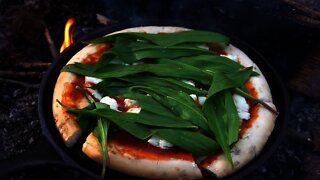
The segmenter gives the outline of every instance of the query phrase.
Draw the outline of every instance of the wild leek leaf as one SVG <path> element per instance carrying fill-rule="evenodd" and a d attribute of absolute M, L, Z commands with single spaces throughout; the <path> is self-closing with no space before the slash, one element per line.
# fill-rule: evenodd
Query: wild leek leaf
<path fill-rule="evenodd" d="M 103 177 L 105 176 L 106 168 L 108 153 L 107 142 L 108 136 L 108 132 L 110 125 L 110 121 L 106 119 L 99 117 L 98 116 L 97 126 L 93 131 L 99 142 L 101 146 L 102 154 L 102 163 L 103 167 L 102 168 L 101 177 Z M 101 108 L 105 108 L 105 105 L 99 104 L 100 103 L 95 103 L 96 108 L 100 109 Z"/>
<path fill-rule="evenodd" d="M 125 98 L 129 98 L 133 100 L 137 100 L 141 107 L 141 110 L 139 114 L 136 114 L 136 117 L 135 122 L 140 123 L 146 125 L 158 127 L 179 128 L 190 128 L 195 129 L 198 127 L 188 121 L 183 120 L 176 116 L 168 109 L 155 100 L 150 96 L 134 93 L 130 93 L 132 94 L 122 94 L 121 96 Z"/>
<path fill-rule="evenodd" d="M 201 48 L 200 48 L 195 45 L 184 45 L 164 47 L 156 45 L 152 45 L 145 43 L 144 47 L 140 45 L 138 49 L 136 46 L 140 43 L 134 42 L 132 40 L 124 39 L 120 37 L 116 38 L 116 42 L 105 54 L 115 55 L 113 56 L 109 56 L 115 58 L 105 59 L 110 62 L 115 62 L 115 59 L 121 62 L 130 64 L 144 59 L 148 59 L 163 58 L 172 59 L 180 57 L 185 57 L 206 54 L 210 55 L 214 54 L 214 52 Z"/>
<path fill-rule="evenodd" d="M 215 72 L 228 73 L 233 72 L 239 70 L 243 68 L 243 66 L 233 61 L 228 58 L 216 55 L 201 55 L 197 56 L 187 57 L 182 57 L 174 60 L 188 64 L 208 72 Z"/>
<path fill-rule="evenodd" d="M 200 48 L 194 48 L 179 46 L 180 47 L 171 46 L 169 47 L 164 48 L 158 47 L 145 49 L 134 52 L 135 56 L 137 60 L 140 60 L 148 58 L 160 58 L 173 59 L 177 58 L 182 57 L 194 56 L 204 54 L 212 54 L 214 53 Z"/>
<path fill-rule="evenodd" d="M 222 149 L 225 155 L 229 162 L 233 165 L 227 138 L 227 131 L 226 133 L 227 128 L 226 123 L 224 117 L 225 117 L 223 103 L 224 105 L 224 99 L 223 92 L 221 92 L 216 94 L 209 97 L 205 102 L 203 106 L 203 112 L 206 117 L 207 118 L 209 127 L 215 136 L 216 139 L 218 143 Z"/>
<path fill-rule="evenodd" d="M 111 54 L 115 55 L 117 59 L 118 59 L 122 62 L 129 63 L 137 61 L 137 60 L 133 52 L 131 47 L 126 45 L 126 44 L 130 44 L 131 40 L 122 37 L 118 37 L 115 42 L 112 48 L 111 48 L 105 53 L 107 54 Z"/>
<path fill-rule="evenodd" d="M 254 102 L 259 103 L 265 107 L 266 108 L 273 113 L 277 115 L 279 114 L 277 110 L 273 108 L 263 101 L 252 96 L 247 92 L 244 92 L 246 91 L 239 89 L 241 88 L 235 88 L 235 92 L 240 95 Z"/>
<path fill-rule="evenodd" d="M 238 114 L 237 109 L 234 102 L 233 97 L 230 91 L 231 90 L 226 90 L 224 93 L 225 102 L 224 102 L 226 118 L 227 120 L 227 132 L 228 145 L 230 145 L 238 140 L 238 138 L 240 127 L 240 119 Z"/>
<path fill-rule="evenodd" d="M 92 132 L 96 125 L 96 122 L 88 119 L 92 118 L 91 116 L 83 115 L 79 115 L 78 117 L 77 115 L 76 121 L 78 124 L 84 135 L 85 136 L 89 135 Z M 90 103 L 89 105 L 84 108 L 84 109 L 88 110 L 92 110 L 96 108 L 95 107 L 93 103 Z"/>
<path fill-rule="evenodd" d="M 160 138 L 164 139 L 173 144 L 197 156 L 202 156 L 207 155 L 216 151 L 219 147 L 219 145 L 212 139 L 202 134 L 197 132 L 181 130 L 171 129 L 159 129 L 155 130 L 155 135 L 159 136 Z"/>
<path fill-rule="evenodd" d="M 200 89 L 189 84 L 185 83 L 180 80 L 172 78 L 165 78 L 153 76 L 145 75 L 143 76 L 132 76 L 117 78 L 111 78 L 105 79 L 101 82 L 91 87 L 92 88 L 97 90 L 101 93 L 106 94 L 113 96 L 117 96 L 118 95 L 122 93 L 120 92 L 128 92 L 127 88 L 131 86 L 144 86 L 151 87 L 157 89 L 159 89 L 163 87 L 182 91 L 188 94 L 194 94 L 202 96 L 205 96 L 207 93 L 207 91 Z"/>
<path fill-rule="evenodd" d="M 80 115 L 84 115 L 94 117 L 98 117 L 105 118 L 109 120 L 113 123 L 117 125 L 117 126 L 131 134 L 139 139 L 145 139 L 151 136 L 152 135 L 152 131 L 146 126 L 135 122 L 136 116 L 138 114 L 128 113 L 122 113 L 112 110 L 109 108 L 97 109 L 91 110 L 72 108 L 64 105 L 59 101 L 57 100 L 58 103 L 68 111 L 75 114 Z M 106 106 L 108 105 L 103 104 Z"/>
<path fill-rule="evenodd" d="M 66 65 L 62 70 L 63 71 L 71 72 L 76 74 L 93 77 L 100 78 L 110 78 L 121 77 L 135 74 L 145 72 L 151 73 L 159 76 L 166 77 L 171 77 L 183 79 L 190 79 L 201 82 L 203 84 L 209 84 L 211 81 L 211 76 L 203 71 L 195 67 L 179 62 L 166 59 L 160 59 L 157 64 L 140 64 L 133 66 L 128 66 L 111 64 L 107 66 L 100 71 L 93 72 L 93 68 L 91 64 L 82 64 L 78 63 Z"/>
<path fill-rule="evenodd" d="M 149 94 L 157 101 L 169 109 L 180 118 L 182 119 L 190 122 L 207 132 L 210 132 L 208 127 L 206 118 L 203 115 L 200 109 L 189 95 L 181 91 L 177 91 L 170 89 L 167 88 L 155 89 L 145 87 L 141 87 L 141 89 Z"/>
<path fill-rule="evenodd" d="M 242 69 L 229 74 L 217 72 L 213 73 L 213 77 L 211 87 L 210 87 L 208 92 L 208 96 L 211 96 L 218 92 L 219 92 L 226 89 L 234 88 L 243 86 L 244 83 L 248 80 L 250 76 L 255 75 L 255 72 L 254 72 L 252 67 L 248 67 L 243 69 Z"/>
<path fill-rule="evenodd" d="M 229 43 L 229 38 L 221 34 L 213 32 L 203 31 L 192 30 L 190 31 L 185 31 L 172 33 L 162 34 L 136 33 L 138 32 L 119 33 L 102 37 L 101 38 L 97 38 L 90 41 L 91 43 L 95 43 L 114 42 L 118 37 L 122 37 L 135 40 L 144 40 L 154 44 L 166 47 L 188 42 L 191 43 L 218 43 L 222 45 L 228 45 Z"/>

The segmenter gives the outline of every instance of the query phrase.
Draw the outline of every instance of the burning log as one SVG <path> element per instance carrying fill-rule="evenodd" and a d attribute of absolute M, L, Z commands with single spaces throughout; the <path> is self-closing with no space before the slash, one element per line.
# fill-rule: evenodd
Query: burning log
<path fill-rule="evenodd" d="M 56 48 L 55 44 L 53 40 L 47 27 L 45 27 L 45 34 L 44 32 L 47 41 L 49 45 L 50 51 L 53 58 L 56 58 L 57 54 L 58 54 Z"/>
<path fill-rule="evenodd" d="M 7 83 L 15 85 L 20 86 L 27 88 L 27 89 L 32 88 L 34 89 L 39 88 L 40 85 L 38 84 L 31 84 L 18 81 L 14 80 L 0 78 L 0 82 L 3 83 Z"/>
<path fill-rule="evenodd" d="M 34 78 L 39 77 L 40 73 L 41 72 L 21 72 L 5 71 L 0 71 L 0 77 L 4 78 L 15 79 L 19 79 Z"/>
<path fill-rule="evenodd" d="M 17 66 L 19 68 L 33 70 L 45 70 L 50 67 L 51 63 L 38 62 L 30 63 L 22 62 L 24 63 L 18 63 Z"/>

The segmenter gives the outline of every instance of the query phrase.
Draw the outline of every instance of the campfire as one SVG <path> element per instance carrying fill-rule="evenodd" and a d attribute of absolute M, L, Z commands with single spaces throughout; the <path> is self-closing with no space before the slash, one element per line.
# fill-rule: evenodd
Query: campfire
<path fill-rule="evenodd" d="M 64 33 L 64 40 L 62 44 L 60 49 L 60 53 L 61 53 L 68 47 L 72 44 L 73 44 L 73 41 L 72 32 L 71 28 L 75 21 L 75 19 L 73 18 L 69 18 L 67 22 L 66 23 Z"/>

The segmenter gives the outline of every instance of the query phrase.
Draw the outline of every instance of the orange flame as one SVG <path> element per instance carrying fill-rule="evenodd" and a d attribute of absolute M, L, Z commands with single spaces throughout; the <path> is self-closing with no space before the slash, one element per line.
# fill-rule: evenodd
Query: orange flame
<path fill-rule="evenodd" d="M 74 18 L 69 18 L 67 22 L 66 23 L 64 33 L 64 39 L 63 44 L 62 44 L 60 49 L 60 53 L 62 53 L 64 50 L 65 49 L 73 43 L 72 33 L 70 31 L 70 27 L 74 24 L 75 20 Z"/>

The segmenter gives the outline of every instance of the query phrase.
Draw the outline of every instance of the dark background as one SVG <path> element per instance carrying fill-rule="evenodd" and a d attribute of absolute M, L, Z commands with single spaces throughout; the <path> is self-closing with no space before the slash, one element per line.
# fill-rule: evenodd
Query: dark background
<path fill-rule="evenodd" d="M 47 165 L 43 159 L 59 159 L 41 134 L 39 119 L 37 115 L 37 102 L 39 85 L 46 70 L 57 54 L 54 49 L 59 49 L 63 39 L 63 31 L 66 20 L 71 17 L 77 19 L 72 31 L 75 41 L 98 29 L 117 24 L 127 24 L 131 26 L 136 26 L 148 24 L 159 25 L 171 25 L 223 32 L 246 42 L 263 55 L 275 70 L 286 88 L 290 101 L 289 107 L 290 111 L 286 134 L 279 146 L 273 154 L 264 164 L 244 179 L 319 179 L 320 175 L 319 139 L 320 129 L 320 69 L 320 2 L 313 0 L 237 0 L 231 1 L 215 0 L 193 1 L 189 0 L 181 1 L 154 1 L 140 0 L 134 1 L 106 0 L 76 1 L 50 0 L 46 1 L 34 0 L 0 0 L 0 137 L 0 174 L 7 174 L 6 179 L 49 179 L 86 178 L 77 173 L 53 164 Z M 44 63 L 39 67 L 22 66 L 22 63 Z M 45 35 L 46 28 L 54 42 L 48 43 L 48 39 Z M 97 13 L 102 19 L 97 18 Z"/>

